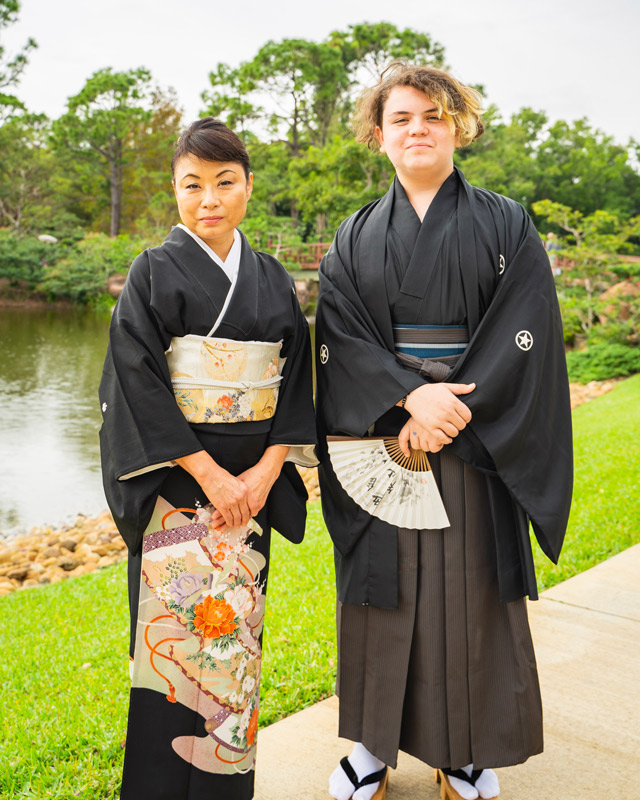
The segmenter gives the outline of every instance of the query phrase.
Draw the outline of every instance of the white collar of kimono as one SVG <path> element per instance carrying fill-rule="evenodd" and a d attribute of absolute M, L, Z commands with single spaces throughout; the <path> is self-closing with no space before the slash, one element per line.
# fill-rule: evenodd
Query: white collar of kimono
<path fill-rule="evenodd" d="M 226 274 L 232 284 L 234 284 L 239 268 L 241 252 L 241 239 L 237 229 L 234 230 L 234 242 L 225 261 L 224 261 L 198 236 L 181 223 L 176 226 L 180 228 L 192 237 L 195 241 Z"/>

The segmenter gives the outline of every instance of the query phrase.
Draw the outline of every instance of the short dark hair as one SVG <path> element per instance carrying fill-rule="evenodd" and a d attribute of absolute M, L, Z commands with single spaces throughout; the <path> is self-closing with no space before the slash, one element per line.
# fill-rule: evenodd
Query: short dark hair
<path fill-rule="evenodd" d="M 246 147 L 240 138 L 221 121 L 209 116 L 195 121 L 186 129 L 182 133 L 176 143 L 171 165 L 172 176 L 174 176 L 176 163 L 183 156 L 191 154 L 200 159 L 208 161 L 233 162 L 241 164 L 248 180 L 250 173 L 250 160 Z"/>

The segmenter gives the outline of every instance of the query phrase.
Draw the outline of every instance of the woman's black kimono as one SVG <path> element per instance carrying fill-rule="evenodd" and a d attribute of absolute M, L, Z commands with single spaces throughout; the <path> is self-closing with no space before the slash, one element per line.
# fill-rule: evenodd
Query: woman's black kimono
<path fill-rule="evenodd" d="M 215 337 L 241 341 L 283 342 L 280 355 L 286 358 L 276 412 L 270 420 L 189 424 L 176 403 L 165 355 L 172 338 L 192 334 L 207 336 L 220 312 L 231 284 L 226 275 L 185 231 L 175 227 L 162 245 L 142 253 L 133 264 L 112 319 L 109 346 L 99 393 L 104 422 L 100 433 L 104 486 L 109 505 L 130 552 L 129 574 L 134 670 L 121 799 L 195 800 L 205 796 L 244 800 L 252 799 L 258 707 L 261 633 L 263 622 L 271 526 L 295 543 L 304 537 L 307 493 L 293 463 L 286 463 L 255 523 L 218 540 L 210 536 L 208 499 L 193 478 L 178 466 L 157 466 L 204 449 L 224 468 L 236 475 L 256 464 L 269 445 L 311 445 L 315 442 L 309 333 L 290 276 L 272 256 L 252 251 L 244 235 L 236 287 Z"/>
<path fill-rule="evenodd" d="M 508 199 L 469 185 L 457 169 L 441 187 L 421 224 L 397 178 L 386 196 L 362 209 L 343 223 L 321 267 L 316 333 L 318 382 L 316 399 L 321 447 L 320 478 L 324 516 L 334 543 L 338 597 L 338 691 L 340 698 L 340 736 L 361 742 L 384 763 L 394 766 L 399 748 L 435 767 L 458 769 L 472 762 L 478 769 L 520 763 L 542 749 L 542 716 L 536 668 L 523 595 L 537 596 L 528 529 L 529 519 L 546 554 L 557 561 L 568 517 L 572 482 L 571 422 L 561 323 L 552 275 L 539 236 L 521 206 Z M 335 476 L 323 442 L 326 434 L 397 435 L 409 414 L 395 405 L 402 397 L 425 382 L 477 383 L 474 392 L 459 396 L 473 412 L 471 423 L 442 451 L 429 457 L 451 526 L 440 531 L 400 529 L 368 514 L 349 498 Z M 397 346 L 403 330 L 415 329 L 468 327 L 468 345 L 452 368 L 441 361 L 425 360 L 420 373 L 406 367 Z"/>

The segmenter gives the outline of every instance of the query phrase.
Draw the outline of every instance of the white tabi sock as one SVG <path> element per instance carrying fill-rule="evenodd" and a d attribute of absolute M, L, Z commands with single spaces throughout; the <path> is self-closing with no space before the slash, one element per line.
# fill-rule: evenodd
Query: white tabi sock
<path fill-rule="evenodd" d="M 329 784 L 329 794 L 336 800 L 350 800 L 353 796 L 353 800 L 371 800 L 379 786 L 378 782 L 362 787 L 354 793 L 354 787 L 342 768 L 339 764 L 330 777 Z M 348 759 L 359 780 L 384 768 L 384 763 L 371 754 L 361 743 L 355 743 L 353 750 Z"/>
<path fill-rule="evenodd" d="M 477 790 L 481 798 L 485 799 L 497 797 L 499 795 L 500 789 L 497 776 L 494 770 L 490 769 L 484 769 L 475 784 Z"/>
<path fill-rule="evenodd" d="M 452 788 L 465 800 L 475 800 L 479 797 L 479 793 L 473 785 L 461 779 L 449 775 L 447 776 Z M 471 776 L 473 769 L 473 765 L 471 764 L 461 768 L 469 776 Z"/>

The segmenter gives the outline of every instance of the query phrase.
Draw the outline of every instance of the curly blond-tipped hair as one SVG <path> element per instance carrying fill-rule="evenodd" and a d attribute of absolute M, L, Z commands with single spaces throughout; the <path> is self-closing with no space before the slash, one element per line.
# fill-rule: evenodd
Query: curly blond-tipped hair
<path fill-rule="evenodd" d="M 423 92 L 435 105 L 441 118 L 447 120 L 457 137 L 458 146 L 464 147 L 479 138 L 484 133 L 484 125 L 481 120 L 482 106 L 482 96 L 474 89 L 465 85 L 446 72 L 431 67 L 409 64 L 401 60 L 395 60 L 383 72 L 378 83 L 364 92 L 358 99 L 353 124 L 356 140 L 365 143 L 372 149 L 380 149 L 375 132 L 377 127 L 382 127 L 383 110 L 392 89 L 398 86 L 408 86 Z"/>

